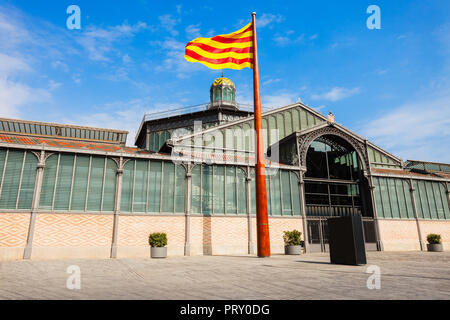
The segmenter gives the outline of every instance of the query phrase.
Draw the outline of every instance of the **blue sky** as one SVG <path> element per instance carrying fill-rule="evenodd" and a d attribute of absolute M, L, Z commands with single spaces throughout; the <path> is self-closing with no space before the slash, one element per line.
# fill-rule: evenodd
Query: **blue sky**
<path fill-rule="evenodd" d="M 260 1 L 256 4 L 243 1 L 161 1 L 139 0 L 117 1 L 57 1 L 1 0 L 0 5 L 0 116 L 130 130 L 130 144 L 145 112 L 206 103 L 209 98 L 209 85 L 221 73 L 201 65 L 186 62 L 183 57 L 185 43 L 199 36 L 207 37 L 232 32 L 249 22 L 251 11 L 257 11 L 257 18 L 262 100 L 265 106 L 282 106 L 299 100 L 325 114 L 332 110 L 338 122 L 403 159 L 450 162 L 450 1 L 437 1 Z M 249 68 L 241 71 L 225 70 L 224 74 L 236 83 L 238 103 L 252 103 L 252 73 Z M 71 3 L 81 7 L 81 30 L 68 30 L 66 9 Z M 373 3 L 381 8 L 381 30 L 368 30 L 366 8 Z"/>

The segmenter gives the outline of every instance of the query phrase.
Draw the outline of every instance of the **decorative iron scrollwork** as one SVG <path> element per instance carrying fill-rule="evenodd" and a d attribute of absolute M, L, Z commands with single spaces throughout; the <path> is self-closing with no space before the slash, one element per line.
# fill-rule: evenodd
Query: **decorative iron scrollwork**
<path fill-rule="evenodd" d="M 363 167 L 362 170 L 364 176 L 367 176 L 368 169 L 370 166 L 369 160 L 366 152 L 364 143 L 356 139 L 349 134 L 333 126 L 327 126 L 308 133 L 304 135 L 298 137 L 298 142 L 300 161 L 300 166 L 306 169 L 306 159 L 308 150 L 311 143 L 320 137 L 326 135 L 331 135 L 339 137 L 343 139 L 347 142 L 354 148 L 357 153 Z"/>

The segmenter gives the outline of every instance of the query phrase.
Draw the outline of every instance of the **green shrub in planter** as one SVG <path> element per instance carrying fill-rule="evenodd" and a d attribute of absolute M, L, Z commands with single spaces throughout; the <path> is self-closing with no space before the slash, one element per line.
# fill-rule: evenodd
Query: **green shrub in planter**
<path fill-rule="evenodd" d="M 292 230 L 294 231 L 284 231 L 283 239 L 286 246 L 297 246 L 301 245 L 301 237 L 302 233 L 297 230 Z"/>
<path fill-rule="evenodd" d="M 441 240 L 441 236 L 438 234 L 428 234 L 427 237 L 428 244 L 427 245 L 427 250 L 431 252 L 442 252 L 443 250 L 443 246 Z"/>
<path fill-rule="evenodd" d="M 441 236 L 438 234 L 428 234 L 427 236 L 427 240 L 429 244 L 440 244 L 441 242 Z"/>
<path fill-rule="evenodd" d="M 153 233 L 149 235 L 149 245 L 152 247 L 165 247 L 167 244 L 167 237 L 166 233 Z"/>

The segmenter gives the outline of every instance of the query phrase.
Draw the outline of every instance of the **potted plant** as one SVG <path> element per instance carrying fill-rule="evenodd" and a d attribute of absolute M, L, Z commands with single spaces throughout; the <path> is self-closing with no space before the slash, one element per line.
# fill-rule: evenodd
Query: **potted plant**
<path fill-rule="evenodd" d="M 167 237 L 166 233 L 151 233 L 149 236 L 149 244 L 151 247 L 151 257 L 154 258 L 166 258 L 167 256 Z"/>
<path fill-rule="evenodd" d="M 285 254 L 288 255 L 298 255 L 302 253 L 302 248 L 301 243 L 302 245 L 301 237 L 302 233 L 297 230 L 292 230 L 294 231 L 284 231 L 283 239 L 285 244 Z"/>
<path fill-rule="evenodd" d="M 435 252 L 442 252 L 443 250 L 443 246 L 441 240 L 441 236 L 438 234 L 428 234 L 427 236 L 427 240 L 428 242 L 427 247 L 428 251 Z"/>

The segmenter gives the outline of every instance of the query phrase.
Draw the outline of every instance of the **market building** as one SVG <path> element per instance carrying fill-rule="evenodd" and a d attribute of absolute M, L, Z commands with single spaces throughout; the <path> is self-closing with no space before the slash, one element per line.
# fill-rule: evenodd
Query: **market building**
<path fill-rule="evenodd" d="M 253 113 L 236 102 L 236 89 L 231 80 L 222 77 L 215 80 L 211 87 L 209 105 L 145 115 L 135 140 L 136 147 L 126 147 L 127 131 L 9 119 L 0 119 L 0 260 L 28 259 L 149 257 L 148 235 L 152 232 L 166 232 L 168 236 L 168 255 L 253 254 L 256 250 L 254 155 L 255 141 Z M 327 218 L 360 213 L 363 218 L 365 242 L 368 250 L 425 250 L 426 234 L 441 233 L 445 249 L 450 249 L 450 164 L 419 161 L 403 161 L 336 122 L 333 115 L 324 116 L 301 102 L 262 112 L 263 131 L 266 156 L 269 225 L 272 253 L 283 253 L 283 231 L 297 229 L 303 232 L 306 252 L 327 251 Z"/>

